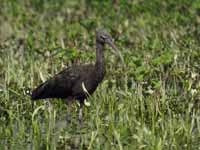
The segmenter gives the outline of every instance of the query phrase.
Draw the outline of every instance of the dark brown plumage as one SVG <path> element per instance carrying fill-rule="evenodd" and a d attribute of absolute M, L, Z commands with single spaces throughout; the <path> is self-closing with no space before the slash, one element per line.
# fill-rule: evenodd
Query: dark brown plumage
<path fill-rule="evenodd" d="M 81 103 L 87 96 L 83 89 L 83 84 L 89 93 L 91 94 L 94 92 L 98 85 L 102 80 L 104 76 L 104 71 L 101 75 L 99 75 L 95 65 L 87 64 L 89 65 L 81 65 L 79 66 L 75 65 L 64 70 L 42 84 L 34 90 L 33 89 L 32 95 L 32 99 L 35 100 L 49 98 L 71 98 L 79 100 Z"/>
<path fill-rule="evenodd" d="M 64 98 L 70 101 L 71 99 L 75 99 L 79 101 L 82 107 L 85 98 L 87 98 L 87 95 L 83 89 L 83 84 L 90 95 L 91 94 L 96 90 L 96 89 L 98 85 L 103 79 L 105 74 L 104 55 L 103 53 L 104 49 L 104 45 L 106 44 L 110 45 L 113 49 L 117 50 L 116 46 L 114 45 L 112 41 L 111 36 L 104 31 L 97 31 L 96 34 L 96 61 L 95 65 L 91 64 L 85 65 L 74 65 L 62 71 L 56 75 L 52 78 L 43 83 L 33 91 L 31 96 L 33 101 L 34 100 L 50 98 Z"/>

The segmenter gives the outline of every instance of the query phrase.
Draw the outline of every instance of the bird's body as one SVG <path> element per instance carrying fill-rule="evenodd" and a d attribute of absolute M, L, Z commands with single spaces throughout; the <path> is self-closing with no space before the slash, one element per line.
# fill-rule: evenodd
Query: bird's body
<path fill-rule="evenodd" d="M 87 93 L 82 89 L 84 85 L 86 89 L 89 94 L 92 94 L 96 89 L 98 85 L 103 79 L 105 74 L 105 70 L 103 70 L 103 72 L 100 76 L 98 73 L 98 69 L 96 65 L 90 64 L 87 65 L 78 65 L 80 66 L 75 65 L 68 68 L 67 68 L 56 75 L 42 84 L 32 92 L 32 98 L 33 100 L 51 98 L 59 98 L 71 100 L 71 99 L 75 99 L 82 103 L 87 96 Z"/>
<path fill-rule="evenodd" d="M 69 100 L 75 99 L 79 101 L 82 107 L 83 105 L 84 99 L 86 99 L 88 95 L 88 93 L 91 94 L 94 92 L 99 84 L 103 79 L 105 75 L 104 54 L 104 48 L 105 44 L 106 44 L 110 45 L 113 49 L 117 50 L 116 46 L 113 44 L 112 39 L 109 34 L 103 31 L 97 31 L 96 34 L 96 61 L 94 65 L 93 64 L 83 65 L 76 65 L 69 67 L 66 69 L 55 75 L 55 76 L 43 83 L 34 90 L 33 91 L 31 96 L 33 101 L 34 100 L 50 98 L 59 98 L 66 99 L 66 102 L 71 101 Z M 80 109 L 80 113 L 82 117 L 82 109 Z"/>

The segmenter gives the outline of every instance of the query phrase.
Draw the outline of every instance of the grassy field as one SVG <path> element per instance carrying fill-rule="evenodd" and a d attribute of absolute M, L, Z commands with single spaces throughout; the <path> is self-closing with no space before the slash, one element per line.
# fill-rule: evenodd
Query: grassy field
<path fill-rule="evenodd" d="M 200 1 L 196 0 L 114 0 L 110 1 L 82 0 L 73 1 L 69 0 L 36 0 L 32 1 L 24 0 L 0 0 L 0 120 L 0 150 L 47 149 L 47 150 L 62 149 L 129 150 L 139 150 L 200 150 Z M 107 74 L 102 83 L 88 101 L 91 105 L 84 107 L 84 128 L 79 127 L 77 117 L 78 105 L 74 103 L 71 110 L 72 120 L 70 124 L 66 124 L 66 116 L 67 108 L 62 100 L 40 101 L 32 103 L 29 96 L 25 94 L 25 90 L 34 88 L 41 83 L 63 69 L 65 65 L 69 66 L 75 62 L 87 63 L 95 61 L 95 31 L 99 28 L 105 28 L 112 35 L 124 58 L 126 66 L 124 68 L 118 59 L 107 47 L 105 54 Z"/>

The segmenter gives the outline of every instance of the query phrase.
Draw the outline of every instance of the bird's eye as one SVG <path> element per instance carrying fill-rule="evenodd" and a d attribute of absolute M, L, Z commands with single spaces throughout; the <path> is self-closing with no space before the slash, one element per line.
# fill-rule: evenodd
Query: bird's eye
<path fill-rule="evenodd" d="M 101 37 L 101 39 L 105 40 L 106 38 L 106 36 L 104 35 L 99 36 Z"/>

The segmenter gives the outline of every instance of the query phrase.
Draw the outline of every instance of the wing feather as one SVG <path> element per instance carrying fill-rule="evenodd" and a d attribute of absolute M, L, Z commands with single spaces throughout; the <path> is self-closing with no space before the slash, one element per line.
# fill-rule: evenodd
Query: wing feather
<path fill-rule="evenodd" d="M 68 97 L 71 93 L 71 90 L 74 83 L 79 77 L 79 75 L 75 70 L 77 69 L 73 68 L 68 68 L 64 70 L 56 75 L 52 78 L 41 84 L 40 86 L 33 90 L 31 97 L 32 97 L 32 100 L 42 99 L 49 98 L 64 98 Z"/>

